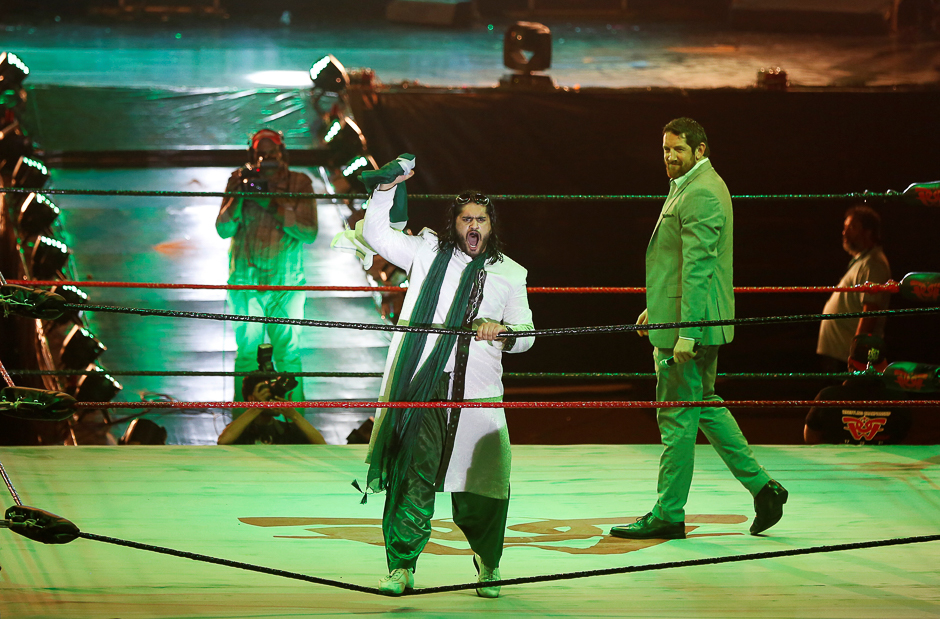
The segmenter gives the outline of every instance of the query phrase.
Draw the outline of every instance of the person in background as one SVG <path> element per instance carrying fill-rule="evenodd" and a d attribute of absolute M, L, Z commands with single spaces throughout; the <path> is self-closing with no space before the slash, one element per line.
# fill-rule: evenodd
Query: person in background
<path fill-rule="evenodd" d="M 215 225 L 221 238 L 231 238 L 228 284 L 235 285 L 282 285 L 299 286 L 305 284 L 303 246 L 316 240 L 318 228 L 316 203 L 310 198 L 268 198 L 267 197 L 224 198 Z M 249 149 L 249 164 L 232 173 L 225 192 L 271 192 L 312 193 L 312 181 L 307 175 L 289 170 L 283 136 L 278 132 L 264 128 L 251 137 Z M 256 369 L 255 351 L 267 336 L 274 348 L 274 359 L 279 370 L 288 373 L 301 372 L 300 326 L 236 322 L 234 328 L 237 350 L 234 369 L 242 372 Z M 228 295 L 232 314 L 302 319 L 304 315 L 305 291 L 269 291 L 231 290 Z M 302 381 L 291 393 L 291 400 L 303 400 Z M 241 393 L 241 378 L 235 378 L 235 394 Z"/>

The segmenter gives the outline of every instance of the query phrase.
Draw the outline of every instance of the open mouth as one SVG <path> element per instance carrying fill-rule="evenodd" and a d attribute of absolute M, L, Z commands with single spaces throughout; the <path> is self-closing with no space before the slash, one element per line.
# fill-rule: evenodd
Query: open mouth
<path fill-rule="evenodd" d="M 467 245 L 471 252 L 476 252 L 479 246 L 481 238 L 479 233 L 474 231 L 468 232 L 466 237 L 467 241 Z"/>

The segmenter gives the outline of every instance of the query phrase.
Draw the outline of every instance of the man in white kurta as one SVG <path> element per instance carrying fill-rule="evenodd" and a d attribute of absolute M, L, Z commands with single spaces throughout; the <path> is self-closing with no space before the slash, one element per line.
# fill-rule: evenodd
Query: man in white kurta
<path fill-rule="evenodd" d="M 498 240 L 493 227 L 495 215 L 492 203 L 482 194 L 461 194 L 447 209 L 452 219 L 441 239 L 427 228 L 414 237 L 392 227 L 389 217 L 397 184 L 378 185 L 368 204 L 362 235 L 374 251 L 409 273 L 409 286 L 398 325 L 408 325 L 435 258 L 444 251 L 449 254 L 431 326 L 442 326 L 451 308 L 464 270 L 478 255 L 487 258 L 465 308 L 458 308 L 466 326 L 470 327 L 451 349 L 431 400 L 448 401 L 500 401 L 503 395 L 501 358 L 504 352 L 522 352 L 532 347 L 534 337 L 507 337 L 504 332 L 532 330 L 532 317 L 526 294 L 526 270 L 498 250 Z M 510 447 L 504 412 L 501 408 L 478 409 L 426 409 L 399 500 L 387 491 L 383 528 L 390 574 L 379 582 L 381 591 L 395 596 L 414 586 L 414 564 L 430 536 L 435 491 L 452 492 L 453 518 L 470 543 L 481 582 L 498 580 L 509 495 Z M 396 333 L 390 346 L 383 379 L 381 399 L 388 401 L 396 366 L 401 360 L 403 333 Z M 390 409 L 379 410 L 369 454 L 374 455 L 375 441 Z M 439 336 L 429 334 L 418 367 L 425 363 Z M 485 597 L 497 597 L 499 587 L 480 587 L 477 593 Z"/>

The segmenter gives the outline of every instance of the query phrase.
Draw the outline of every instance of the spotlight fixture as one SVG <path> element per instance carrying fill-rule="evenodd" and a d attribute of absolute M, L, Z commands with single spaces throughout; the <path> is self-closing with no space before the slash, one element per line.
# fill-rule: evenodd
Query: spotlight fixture
<path fill-rule="evenodd" d="M 24 135 L 19 125 L 18 121 L 14 120 L 0 129 L 0 167 L 12 169 L 12 167 L 21 157 L 31 155 L 33 151 L 33 145 L 30 139 Z"/>
<path fill-rule="evenodd" d="M 18 161 L 12 172 L 13 186 L 34 189 L 41 189 L 50 177 L 47 167 L 40 161 L 23 155 Z"/>
<path fill-rule="evenodd" d="M 323 137 L 324 142 L 328 143 L 332 141 L 339 133 L 343 126 L 342 120 L 336 119 L 331 122 L 326 128 L 325 133 Z"/>
<path fill-rule="evenodd" d="M 60 353 L 60 364 L 67 369 L 85 369 L 94 362 L 106 348 L 93 334 L 80 325 L 74 325 L 64 340 Z"/>
<path fill-rule="evenodd" d="M 27 236 L 33 236 L 48 229 L 60 213 L 60 209 L 50 200 L 40 193 L 29 193 L 22 203 L 18 222 L 21 233 Z"/>
<path fill-rule="evenodd" d="M 85 375 L 79 378 L 75 388 L 74 395 L 75 399 L 79 402 L 104 402 L 113 400 L 123 388 L 121 384 L 97 365 L 94 367 L 95 373 Z"/>
<path fill-rule="evenodd" d="M 0 89 L 4 90 L 17 88 L 29 74 L 29 68 L 19 57 L 12 53 L 3 51 L 0 55 Z"/>
<path fill-rule="evenodd" d="M 766 68 L 762 67 L 757 74 L 757 88 L 766 90 L 781 91 L 786 91 L 790 85 L 787 72 L 783 69 L 779 67 L 772 67 Z"/>
<path fill-rule="evenodd" d="M 359 173 L 365 170 L 377 170 L 378 166 L 373 158 L 367 154 L 354 156 L 331 174 L 330 180 L 334 187 L 336 193 L 349 193 L 354 191 L 365 192 L 365 187 L 359 178 Z"/>
<path fill-rule="evenodd" d="M 555 88 L 554 82 L 548 75 L 535 73 L 547 69 L 551 66 L 552 44 L 550 29 L 545 25 L 534 22 L 516 22 L 507 29 L 504 38 L 504 65 L 517 73 L 504 76 L 499 83 L 503 86 L 524 86 L 542 88 Z"/>
<path fill-rule="evenodd" d="M 337 161 L 346 161 L 352 158 L 363 154 L 366 149 L 366 141 L 359 128 L 353 120 L 347 117 L 340 120 L 334 120 L 325 133 L 323 140 L 333 157 Z"/>
<path fill-rule="evenodd" d="M 309 74 L 314 88 L 326 92 L 339 93 L 344 91 L 349 84 L 349 77 L 343 65 L 331 54 L 320 59 L 312 65 Z"/>
<path fill-rule="evenodd" d="M 341 169 L 343 177 L 351 178 L 349 177 L 356 178 L 357 173 L 366 169 L 377 170 L 378 168 L 372 157 L 363 155 L 355 157 L 345 164 Z"/>
<path fill-rule="evenodd" d="M 77 287 L 72 285 L 61 285 L 53 287 L 51 292 L 60 296 L 64 299 L 67 304 L 77 305 L 80 304 L 87 304 L 88 300 L 88 296 L 84 291 Z M 64 324 L 68 322 L 78 322 L 81 320 L 82 310 L 70 309 L 62 313 L 59 318 L 55 320 L 55 324 Z"/>
<path fill-rule="evenodd" d="M 39 280 L 47 280 L 56 276 L 57 272 L 61 271 L 67 263 L 71 250 L 63 243 L 51 237 L 42 235 L 38 237 L 34 243 L 31 261 L 31 268 L 33 277 Z"/>
<path fill-rule="evenodd" d="M 506 32 L 504 36 L 504 66 L 512 70 L 530 73 L 536 71 L 544 71 L 550 67 L 552 50 L 550 29 L 543 24 L 532 22 L 515 22 Z"/>

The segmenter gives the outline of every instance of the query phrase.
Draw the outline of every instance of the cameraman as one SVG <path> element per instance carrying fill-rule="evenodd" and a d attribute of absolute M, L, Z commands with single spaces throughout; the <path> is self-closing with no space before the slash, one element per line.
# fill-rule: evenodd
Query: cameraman
<path fill-rule="evenodd" d="M 272 444 L 276 445 L 295 444 L 327 444 L 321 434 L 294 408 L 282 408 L 272 409 L 250 408 L 226 426 L 216 442 L 220 445 L 231 445 Z M 243 397 L 246 401 L 285 401 L 283 398 L 271 395 L 270 383 L 261 376 L 247 376 L 242 383 Z M 290 422 L 282 422 L 275 417 L 281 413 Z"/>
<path fill-rule="evenodd" d="M 311 199 L 259 198 L 225 198 L 216 221 L 217 232 L 223 238 L 231 238 L 229 285 L 304 285 L 303 245 L 314 241 L 318 231 L 316 203 Z M 226 188 L 227 192 L 242 191 L 312 193 L 312 181 L 306 174 L 289 171 L 283 136 L 278 132 L 263 128 L 251 138 L 248 151 L 250 163 L 232 173 Z M 276 365 L 285 372 L 302 372 L 299 344 L 300 330 L 299 326 L 236 322 L 234 328 L 237 350 L 234 369 L 238 371 L 254 370 L 254 353 L 266 334 L 273 345 Z M 233 290 L 228 293 L 233 314 L 303 319 L 304 315 L 305 291 L 265 291 Z M 302 383 L 291 394 L 293 400 L 303 400 Z M 235 394 L 240 393 L 241 378 L 235 378 Z"/>

